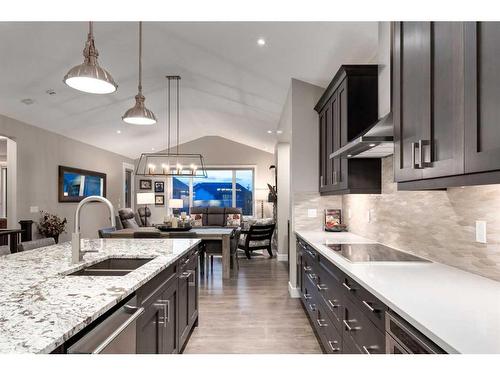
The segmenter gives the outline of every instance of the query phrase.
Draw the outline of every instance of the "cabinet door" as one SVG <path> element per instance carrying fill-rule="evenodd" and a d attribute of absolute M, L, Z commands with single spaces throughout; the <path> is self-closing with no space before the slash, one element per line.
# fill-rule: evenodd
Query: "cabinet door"
<path fill-rule="evenodd" d="M 468 22 L 465 26 L 465 118 L 465 172 L 470 173 L 496 170 L 500 170 L 500 133 L 499 129 L 500 107 L 499 103 L 500 93 L 500 22 Z"/>
<path fill-rule="evenodd" d="M 137 353 L 142 354 L 159 354 L 163 353 L 164 347 L 163 316 L 163 311 L 157 303 L 153 302 L 146 306 L 145 307 L 145 311 L 137 322 Z"/>
<path fill-rule="evenodd" d="M 195 321 L 198 315 L 198 284 L 199 280 L 198 275 L 198 258 L 197 253 L 195 253 L 189 267 L 190 276 L 188 278 L 188 308 L 189 324 L 190 328 Z"/>
<path fill-rule="evenodd" d="M 334 151 L 334 118 L 336 102 L 335 96 L 332 101 L 327 104 L 327 108 L 325 110 L 326 137 L 326 152 L 325 156 L 326 168 L 326 190 L 330 190 L 334 184 L 334 164 L 333 160 L 329 158 L 330 154 Z"/>
<path fill-rule="evenodd" d="M 322 111 L 319 116 L 319 174 L 320 178 L 319 185 L 319 191 L 321 192 L 325 191 L 327 173 L 326 172 L 327 159 L 326 154 L 326 122 L 325 111 Z"/>
<path fill-rule="evenodd" d="M 423 178 L 430 178 L 464 174 L 464 63 L 463 22 L 430 22 L 431 70 L 430 78 L 431 92 L 430 102 L 431 108 L 431 117 L 428 126 L 424 127 L 422 137 L 423 141 L 420 146 L 424 165 Z"/>
<path fill-rule="evenodd" d="M 342 147 L 348 143 L 348 110 L 347 79 L 344 79 L 342 83 L 339 86 L 336 93 L 337 101 L 335 127 L 335 151 Z M 348 185 L 348 160 L 344 158 L 340 159 L 336 158 L 334 166 L 336 186 L 336 190 L 347 189 Z"/>
<path fill-rule="evenodd" d="M 180 344 L 181 349 L 188 335 L 189 331 L 189 320 L 188 297 L 188 289 L 189 277 L 190 273 L 186 270 L 180 273 L 178 283 L 178 297 L 179 301 L 178 306 L 178 332 Z"/>
<path fill-rule="evenodd" d="M 166 304 L 166 316 L 163 318 L 166 320 L 160 320 L 163 324 L 164 338 L 164 342 L 163 353 L 170 354 L 175 354 L 179 352 L 178 345 L 177 318 L 177 283 L 172 283 L 170 287 L 166 289 L 161 296 L 161 301 L 159 302 Z"/>
<path fill-rule="evenodd" d="M 393 108 L 394 130 L 394 173 L 396 182 L 422 179 L 423 170 L 419 168 L 417 157 L 419 141 L 424 139 L 423 130 L 430 122 L 430 22 L 399 22 L 394 24 L 393 53 Z"/>

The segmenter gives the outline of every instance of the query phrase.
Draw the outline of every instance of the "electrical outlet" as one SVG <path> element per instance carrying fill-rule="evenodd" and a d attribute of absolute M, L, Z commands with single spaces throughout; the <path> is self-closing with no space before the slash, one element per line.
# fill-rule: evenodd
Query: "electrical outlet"
<path fill-rule="evenodd" d="M 30 206 L 30 213 L 38 213 L 39 211 L 39 207 L 37 206 Z"/>
<path fill-rule="evenodd" d="M 317 209 L 308 209 L 308 216 L 309 218 L 313 218 L 317 217 Z"/>
<path fill-rule="evenodd" d="M 476 221 L 476 242 L 481 243 L 487 243 L 486 228 L 486 221 Z"/>

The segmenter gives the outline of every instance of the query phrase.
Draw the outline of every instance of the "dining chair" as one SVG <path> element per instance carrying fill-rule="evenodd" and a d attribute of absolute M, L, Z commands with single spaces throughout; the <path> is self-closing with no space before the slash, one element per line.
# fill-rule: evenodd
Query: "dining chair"
<path fill-rule="evenodd" d="M 265 249 L 267 250 L 271 258 L 273 257 L 272 247 L 272 238 L 276 224 L 271 224 L 266 225 L 260 224 L 255 224 L 251 226 L 248 231 L 242 231 L 243 236 L 239 240 L 238 244 L 238 248 L 244 250 L 246 255 L 248 259 L 251 259 L 251 252 L 256 250 Z"/>
<path fill-rule="evenodd" d="M 98 230 L 98 234 L 99 238 L 111 238 L 110 233 L 117 231 L 115 227 L 109 227 L 107 228 L 102 228 Z"/>

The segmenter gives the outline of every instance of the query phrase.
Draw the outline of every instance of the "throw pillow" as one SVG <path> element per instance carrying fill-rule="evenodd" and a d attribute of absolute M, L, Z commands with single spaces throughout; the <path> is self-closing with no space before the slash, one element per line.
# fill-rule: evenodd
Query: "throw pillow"
<path fill-rule="evenodd" d="M 239 214 L 227 214 L 226 217 L 226 226 L 231 227 L 239 227 L 241 224 L 241 215 Z"/>
<path fill-rule="evenodd" d="M 191 226 L 194 227 L 202 227 L 203 225 L 203 214 L 193 214 L 192 217 Z"/>

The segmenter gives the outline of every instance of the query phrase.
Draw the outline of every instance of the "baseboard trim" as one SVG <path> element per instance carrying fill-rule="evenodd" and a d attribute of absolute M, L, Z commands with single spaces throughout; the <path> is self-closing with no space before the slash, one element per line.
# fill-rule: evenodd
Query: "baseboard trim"
<path fill-rule="evenodd" d="M 293 287 L 291 283 L 289 281 L 288 286 L 289 294 L 291 298 L 300 298 L 300 293 L 299 288 Z"/>
<path fill-rule="evenodd" d="M 277 260 L 280 261 L 288 261 L 288 255 L 287 253 L 283 254 L 284 253 L 278 253 L 277 256 Z"/>

